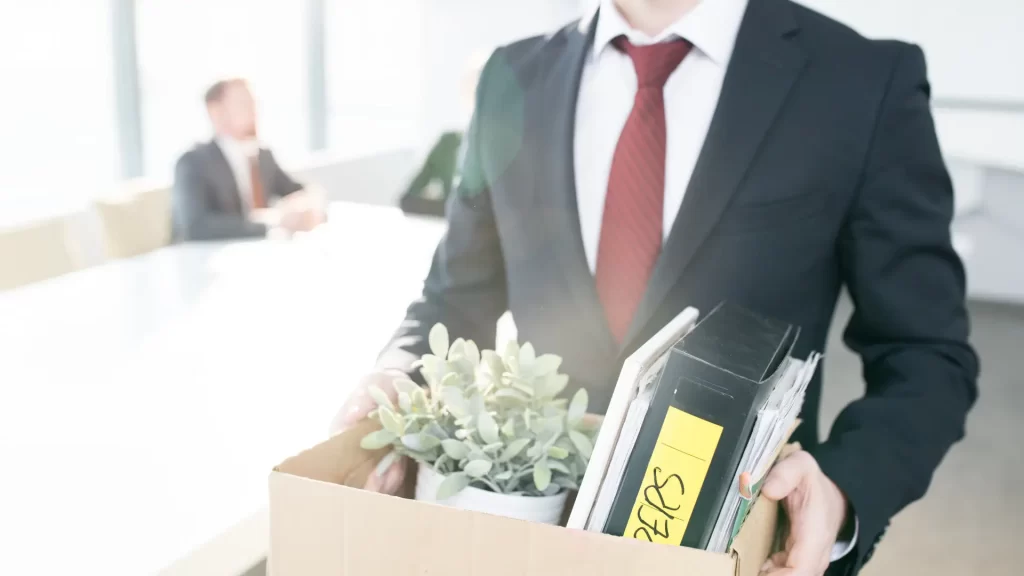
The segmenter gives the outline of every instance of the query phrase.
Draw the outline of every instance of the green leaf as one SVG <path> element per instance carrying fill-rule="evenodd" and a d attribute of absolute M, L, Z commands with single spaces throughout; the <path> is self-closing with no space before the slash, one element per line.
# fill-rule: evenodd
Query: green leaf
<path fill-rule="evenodd" d="M 400 378 L 393 381 L 394 388 L 400 392 L 404 392 L 412 397 L 417 391 L 422 391 L 421 387 L 411 380 L 406 378 Z"/>
<path fill-rule="evenodd" d="M 569 376 L 564 374 L 551 374 L 546 377 L 544 389 L 544 396 L 546 397 L 553 398 L 562 392 L 566 387 L 569 381 Z M 556 403 L 560 404 L 566 400 L 564 399 L 559 399 Z"/>
<path fill-rule="evenodd" d="M 448 361 L 452 362 L 461 358 L 464 357 L 465 340 L 461 338 L 457 338 L 451 345 L 448 351 Z"/>
<path fill-rule="evenodd" d="M 570 478 L 562 476 L 554 478 L 554 483 L 563 488 L 571 490 L 578 490 L 579 488 L 578 484 Z"/>
<path fill-rule="evenodd" d="M 461 418 L 468 415 L 468 405 L 461 389 L 453 386 L 444 386 L 441 391 L 441 398 L 444 405 L 448 409 L 451 414 L 457 418 Z"/>
<path fill-rule="evenodd" d="M 446 359 L 449 348 L 449 334 L 447 329 L 444 324 L 436 323 L 430 331 L 428 339 L 431 352 L 440 359 Z"/>
<path fill-rule="evenodd" d="M 472 478 L 465 473 L 461 472 L 457 472 L 452 474 L 445 478 L 439 486 L 438 491 L 436 496 L 438 500 L 442 501 L 452 497 L 465 488 L 472 482 Z"/>
<path fill-rule="evenodd" d="M 449 438 L 448 434 L 444 428 L 435 420 L 430 420 L 423 428 L 424 432 L 442 440 Z"/>
<path fill-rule="evenodd" d="M 556 471 L 564 474 L 571 475 L 571 471 L 566 465 L 561 462 L 557 461 L 548 461 L 548 465 L 550 469 L 554 472 Z"/>
<path fill-rule="evenodd" d="M 504 481 L 508 480 L 512 478 L 512 470 L 510 469 L 499 473 L 492 478 L 498 481 Z"/>
<path fill-rule="evenodd" d="M 520 454 L 532 440 L 529 438 L 521 438 L 510 442 L 498 459 L 498 461 L 503 463 L 511 460 Z"/>
<path fill-rule="evenodd" d="M 405 433 L 405 424 L 404 420 L 395 414 L 392 410 L 385 406 L 380 406 L 378 409 L 378 417 L 384 429 L 388 430 L 395 435 L 399 436 Z"/>
<path fill-rule="evenodd" d="M 534 466 L 533 475 L 534 483 L 537 489 L 542 491 L 545 490 L 551 481 L 551 471 L 546 460 L 542 459 Z"/>
<path fill-rule="evenodd" d="M 502 358 L 507 367 L 509 366 L 509 362 L 512 358 L 518 360 L 520 353 L 518 342 L 511 340 L 507 342 Z"/>
<path fill-rule="evenodd" d="M 369 394 L 379 406 L 386 407 L 393 411 L 395 407 L 390 398 L 384 391 L 375 385 L 372 385 L 367 388 Z"/>
<path fill-rule="evenodd" d="M 413 411 L 412 400 L 411 396 L 405 391 L 400 391 L 398 394 L 398 403 L 399 407 L 402 412 L 409 413 Z"/>
<path fill-rule="evenodd" d="M 479 413 L 477 417 L 478 423 L 478 431 L 484 442 L 488 444 L 500 442 L 499 430 L 497 425 L 490 413 L 485 410 Z"/>
<path fill-rule="evenodd" d="M 479 478 L 486 475 L 491 469 L 494 463 L 484 460 L 472 460 L 465 466 L 464 471 L 466 474 L 473 478 Z"/>
<path fill-rule="evenodd" d="M 377 477 L 382 476 L 400 456 L 396 451 L 391 451 L 382 458 L 375 468 L 374 473 Z"/>
<path fill-rule="evenodd" d="M 533 387 L 519 380 L 512 381 L 512 387 L 517 390 L 523 393 L 529 397 L 534 397 L 535 392 Z"/>
<path fill-rule="evenodd" d="M 431 354 L 423 355 L 419 362 L 422 366 L 425 373 L 437 377 L 441 377 L 446 370 L 446 363 L 445 359 Z"/>
<path fill-rule="evenodd" d="M 482 360 L 491 376 L 497 381 L 499 381 L 501 376 L 504 372 L 505 368 L 501 358 L 497 353 L 491 350 L 485 350 L 481 352 Z"/>
<path fill-rule="evenodd" d="M 519 363 L 521 367 L 531 367 L 536 359 L 534 347 L 531 343 L 527 342 L 521 348 L 518 357 Z"/>
<path fill-rule="evenodd" d="M 529 399 L 526 395 L 519 391 L 511 388 L 501 388 L 494 394 L 495 398 L 509 401 L 517 404 L 521 404 L 529 402 Z"/>
<path fill-rule="evenodd" d="M 441 445 L 441 440 L 431 435 L 421 433 L 419 434 L 407 434 L 401 437 L 402 444 L 411 450 L 419 452 L 426 452 Z"/>
<path fill-rule="evenodd" d="M 552 458 L 559 460 L 567 458 L 569 456 L 569 452 L 563 448 L 556 446 L 550 446 L 547 450 L 547 455 Z"/>
<path fill-rule="evenodd" d="M 584 434 L 575 430 L 570 430 L 568 433 L 571 441 L 581 456 L 587 461 L 590 457 L 593 449 L 592 441 Z"/>
<path fill-rule="evenodd" d="M 479 418 L 479 415 L 486 412 L 485 402 L 483 396 L 478 393 L 474 393 L 469 399 L 469 412 Z"/>
<path fill-rule="evenodd" d="M 574 428 L 582 419 L 586 413 L 587 406 L 589 401 L 586 389 L 580 388 L 573 397 L 568 408 L 567 415 L 567 422 L 569 426 Z"/>
<path fill-rule="evenodd" d="M 441 381 L 441 387 L 453 387 L 458 389 L 462 392 L 463 384 L 462 380 L 460 376 L 457 372 L 446 372 L 444 376 Z"/>
<path fill-rule="evenodd" d="M 466 359 L 474 368 L 480 364 L 481 354 L 476 344 L 471 340 L 467 340 L 465 343 L 463 353 Z"/>
<path fill-rule="evenodd" d="M 362 438 L 360 445 L 364 450 L 377 450 L 386 447 L 396 440 L 398 436 L 391 432 L 385 429 L 381 429 L 371 433 Z"/>
<path fill-rule="evenodd" d="M 455 431 L 455 436 L 457 439 L 464 440 L 470 437 L 473 432 L 473 429 L 459 429 Z"/>
<path fill-rule="evenodd" d="M 535 359 L 533 367 L 533 374 L 540 376 L 548 375 L 555 372 L 560 366 L 562 362 L 562 358 L 553 354 L 545 354 Z"/>
<path fill-rule="evenodd" d="M 514 417 L 509 417 L 501 427 L 501 434 L 507 437 L 511 438 L 515 436 L 515 426 L 516 422 Z"/>
<path fill-rule="evenodd" d="M 446 455 L 452 459 L 458 461 L 468 456 L 470 449 L 462 441 L 451 439 L 446 439 L 441 441 L 441 445 Z"/>

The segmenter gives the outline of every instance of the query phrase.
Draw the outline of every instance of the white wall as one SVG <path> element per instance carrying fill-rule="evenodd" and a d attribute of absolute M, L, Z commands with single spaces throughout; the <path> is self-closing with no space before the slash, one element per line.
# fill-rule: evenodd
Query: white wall
<path fill-rule="evenodd" d="M 462 128 L 468 120 L 462 96 L 462 82 L 468 61 L 477 52 L 486 51 L 518 39 L 555 30 L 578 16 L 580 0 L 423 0 L 424 49 L 422 56 L 425 89 L 423 101 L 423 137 L 429 140 L 444 130 Z"/>
<path fill-rule="evenodd" d="M 868 37 L 884 37 L 902 39 L 920 44 L 928 57 L 930 75 L 937 98 L 991 99 L 1024 101 L 1024 77 L 1019 60 L 1024 54 L 1024 4 L 1019 0 L 797 0 L 802 3 L 846 23 Z"/>
<path fill-rule="evenodd" d="M 954 110 L 944 107 L 943 101 L 964 100 L 993 103 L 1006 102 L 1024 104 L 1024 19 L 1024 3 L 1019 0 L 797 0 L 849 25 L 868 37 L 901 39 L 919 44 L 925 50 L 932 85 L 938 131 L 944 152 L 948 157 L 965 159 L 1007 168 L 1024 169 L 1024 113 Z"/>

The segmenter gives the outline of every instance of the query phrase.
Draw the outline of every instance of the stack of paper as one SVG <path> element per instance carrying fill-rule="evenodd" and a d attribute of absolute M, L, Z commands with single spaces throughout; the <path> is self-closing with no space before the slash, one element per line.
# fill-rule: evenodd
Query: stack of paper
<path fill-rule="evenodd" d="M 751 503 L 756 499 L 763 479 L 781 451 L 784 442 L 795 426 L 797 417 L 802 407 L 806 389 L 822 355 L 813 352 L 806 362 L 791 357 L 787 359 L 783 374 L 776 384 L 764 406 L 759 410 L 755 426 L 742 457 L 730 490 L 717 521 L 707 550 L 715 552 L 726 552 L 740 528 Z M 739 472 L 750 472 L 752 493 L 748 499 L 741 496 L 739 488 Z"/>

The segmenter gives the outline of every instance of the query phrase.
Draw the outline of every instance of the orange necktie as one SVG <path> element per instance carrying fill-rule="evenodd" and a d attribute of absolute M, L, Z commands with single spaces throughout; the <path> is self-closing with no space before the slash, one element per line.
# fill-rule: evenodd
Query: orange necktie
<path fill-rule="evenodd" d="M 260 175 L 259 164 L 258 157 L 253 156 L 250 160 L 251 190 L 252 188 L 252 209 L 262 209 L 267 207 L 266 200 L 263 188 L 263 184 Z"/>

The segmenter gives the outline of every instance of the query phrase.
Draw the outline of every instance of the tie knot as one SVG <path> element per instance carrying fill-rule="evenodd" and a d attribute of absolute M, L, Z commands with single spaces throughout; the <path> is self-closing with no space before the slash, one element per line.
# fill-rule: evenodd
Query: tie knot
<path fill-rule="evenodd" d="M 632 59 L 636 71 L 639 87 L 663 88 L 668 78 L 682 61 L 691 49 L 691 44 L 683 39 L 678 39 L 649 45 L 639 46 L 633 44 L 624 36 L 618 36 L 613 41 L 613 45 Z"/>

